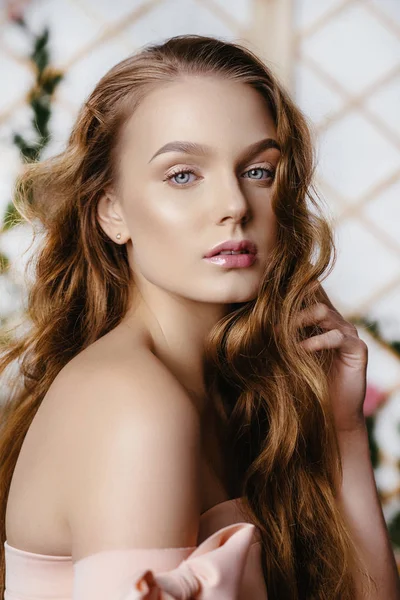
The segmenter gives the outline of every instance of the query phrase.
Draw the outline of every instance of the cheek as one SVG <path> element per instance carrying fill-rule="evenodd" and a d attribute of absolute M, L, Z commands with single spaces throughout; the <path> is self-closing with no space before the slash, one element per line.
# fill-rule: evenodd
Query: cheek
<path fill-rule="evenodd" d="M 168 190 L 155 186 L 150 185 L 137 193 L 133 199 L 126 204 L 130 208 L 128 216 L 131 226 L 136 229 L 157 229 L 160 234 L 169 232 L 174 230 L 178 231 L 187 229 L 194 225 L 194 221 L 196 218 L 196 211 L 193 203 L 186 202 L 183 194 L 176 191 L 174 195 Z"/>
<path fill-rule="evenodd" d="M 199 228 L 187 214 L 172 208 L 158 205 L 157 207 L 137 203 L 135 207 L 127 213 L 128 226 L 132 241 L 134 262 L 145 272 L 153 272 L 161 275 L 164 269 L 168 270 L 171 278 L 171 264 L 177 272 L 181 272 L 191 266 L 201 252 L 198 247 Z"/>
<path fill-rule="evenodd" d="M 268 198 L 266 201 L 254 204 L 254 219 L 257 224 L 257 227 L 261 227 L 268 235 L 270 237 L 275 235 L 277 228 L 277 219 L 272 207 L 271 201 Z"/>

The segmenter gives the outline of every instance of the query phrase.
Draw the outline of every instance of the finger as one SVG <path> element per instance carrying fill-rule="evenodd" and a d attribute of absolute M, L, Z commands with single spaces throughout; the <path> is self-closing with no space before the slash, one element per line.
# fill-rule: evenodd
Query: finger
<path fill-rule="evenodd" d="M 321 303 L 318 303 L 300 312 L 296 321 L 298 327 L 303 327 L 310 325 L 317 324 L 322 327 L 331 329 L 340 327 L 342 323 L 342 319 L 338 313 L 325 304 Z"/>
<path fill-rule="evenodd" d="M 363 341 L 338 329 L 333 329 L 319 335 L 308 338 L 299 343 L 307 350 L 316 351 L 329 348 L 335 348 L 340 349 L 341 352 L 351 355 L 353 359 L 366 361 L 364 360 L 368 355 L 368 347 Z"/>
<path fill-rule="evenodd" d="M 338 348 L 342 346 L 346 337 L 344 333 L 337 329 L 333 329 L 319 335 L 313 336 L 299 343 L 306 349 L 313 351 L 330 348 Z"/>

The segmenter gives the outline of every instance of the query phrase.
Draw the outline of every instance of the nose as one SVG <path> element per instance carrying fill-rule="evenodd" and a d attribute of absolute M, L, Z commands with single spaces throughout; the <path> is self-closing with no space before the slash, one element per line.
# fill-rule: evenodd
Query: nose
<path fill-rule="evenodd" d="M 244 223 L 248 221 L 250 217 L 250 207 L 245 195 L 244 195 L 236 178 L 233 180 L 229 180 L 217 194 L 217 206 L 216 210 L 218 223 L 223 224 L 227 221 L 232 220 L 236 223 Z"/>

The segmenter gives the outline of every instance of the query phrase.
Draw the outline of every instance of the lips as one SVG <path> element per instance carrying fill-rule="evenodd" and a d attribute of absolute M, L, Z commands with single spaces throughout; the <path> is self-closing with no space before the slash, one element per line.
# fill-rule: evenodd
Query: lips
<path fill-rule="evenodd" d="M 250 254 L 257 254 L 257 248 L 255 244 L 249 240 L 242 240 L 238 241 L 232 240 L 228 240 L 216 246 L 209 251 L 203 258 L 209 258 L 218 254 L 223 251 L 233 251 L 235 252 L 244 251 Z"/>

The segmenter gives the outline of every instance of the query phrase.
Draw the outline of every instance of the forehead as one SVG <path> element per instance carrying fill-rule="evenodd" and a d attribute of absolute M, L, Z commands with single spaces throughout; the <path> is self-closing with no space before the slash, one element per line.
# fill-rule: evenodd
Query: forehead
<path fill-rule="evenodd" d="M 125 124 L 123 134 L 123 142 L 126 148 L 140 152 L 146 152 L 147 161 L 159 147 L 174 139 L 192 139 L 217 148 L 223 143 L 237 145 L 237 140 L 242 140 L 244 145 L 250 144 L 264 133 L 266 137 L 276 137 L 276 128 L 266 100 L 262 95 L 249 85 L 240 82 L 214 77 L 193 75 L 168 83 L 164 83 L 154 89 L 145 97 Z"/>

